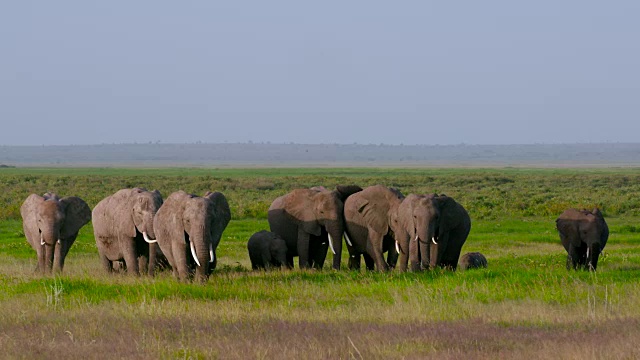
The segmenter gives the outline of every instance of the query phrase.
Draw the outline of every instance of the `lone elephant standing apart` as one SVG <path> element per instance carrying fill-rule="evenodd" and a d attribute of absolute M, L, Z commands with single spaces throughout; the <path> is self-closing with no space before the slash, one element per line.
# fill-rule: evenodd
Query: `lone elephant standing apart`
<path fill-rule="evenodd" d="M 334 192 L 319 186 L 309 189 L 297 189 L 274 200 L 271 205 L 268 212 L 268 219 L 271 231 L 277 234 L 286 241 L 288 250 L 287 257 L 287 264 L 291 269 L 293 265 L 293 257 L 299 256 L 299 267 L 303 269 L 312 267 L 318 269 L 323 267 L 328 248 L 330 248 L 333 254 L 333 269 L 339 269 L 341 264 L 342 238 L 344 231 L 344 222 L 343 213 L 344 201 L 352 194 L 362 190 L 359 186 L 338 186 Z"/>
<path fill-rule="evenodd" d="M 48 273 L 52 271 L 61 272 L 64 266 L 65 258 L 76 238 L 81 227 L 88 223 L 91 219 L 91 211 L 88 205 L 80 198 L 75 196 L 60 198 L 55 193 L 47 193 L 42 196 L 31 194 L 21 206 L 20 211 L 23 221 L 23 230 L 28 242 L 37 253 L 38 260 L 37 271 L 43 273 Z"/>
<path fill-rule="evenodd" d="M 367 270 L 374 270 L 374 264 L 378 271 L 383 271 L 395 267 L 398 257 L 395 235 L 402 231 L 396 217 L 398 208 L 404 199 L 403 195 L 396 189 L 380 185 L 374 185 L 367 188 L 351 196 L 345 201 L 344 210 L 346 225 L 346 233 L 347 246 L 350 255 L 349 264 L 350 269 L 355 270 L 360 268 L 360 259 L 363 254 Z M 388 252 L 386 263 L 383 257 L 384 251 Z M 406 259 L 404 262 L 406 270 Z"/>
<path fill-rule="evenodd" d="M 173 269 L 174 276 L 182 280 L 187 280 L 193 272 L 198 282 L 204 282 L 217 265 L 216 250 L 219 244 L 223 232 L 230 220 L 231 216 L 229 205 L 224 195 L 219 192 L 208 192 L 202 197 L 179 191 L 171 194 L 166 200 L 155 216 L 154 226 L 159 245 Z"/>
<path fill-rule="evenodd" d="M 406 213 L 405 217 L 412 216 L 414 223 L 414 231 L 410 235 L 409 253 L 411 262 L 412 270 L 428 269 L 438 267 L 456 270 L 461 249 L 467 238 L 471 228 L 471 221 L 466 209 L 452 198 L 445 195 L 430 194 L 428 195 L 413 195 L 407 196 L 400 206 L 398 212 L 400 214 Z"/>
<path fill-rule="evenodd" d="M 609 234 L 609 229 L 599 209 L 595 207 L 592 211 L 584 210 L 568 209 L 561 214 L 556 221 L 556 226 L 560 236 L 563 245 L 568 254 L 566 265 L 568 269 L 577 269 L 596 270 L 599 256 L 607 242 Z"/>
<path fill-rule="evenodd" d="M 143 188 L 133 188 L 131 189 L 122 189 L 100 201 L 93 210 L 93 220 L 95 240 L 104 269 L 108 272 L 113 272 L 113 263 L 124 260 L 127 272 L 136 275 L 147 270 L 152 276 L 155 268 L 157 247 L 153 225 L 153 218 L 162 204 L 162 196 L 157 190 L 149 191 Z"/>
<path fill-rule="evenodd" d="M 263 230 L 252 235 L 247 244 L 248 251 L 253 270 L 264 269 L 268 269 L 272 267 L 276 267 L 287 266 L 287 249 L 286 242 L 275 233 Z"/>

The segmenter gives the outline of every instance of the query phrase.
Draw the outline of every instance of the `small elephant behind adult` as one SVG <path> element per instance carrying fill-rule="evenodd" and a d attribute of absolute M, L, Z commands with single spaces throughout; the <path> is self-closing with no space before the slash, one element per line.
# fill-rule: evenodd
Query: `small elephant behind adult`
<path fill-rule="evenodd" d="M 596 270 L 599 256 L 607 242 L 609 234 L 609 230 L 601 212 L 597 207 L 590 211 L 585 209 L 579 210 L 571 208 L 563 212 L 556 221 L 556 226 L 560 236 L 562 244 L 568 254 L 566 265 L 567 269 L 575 269 Z"/>
<path fill-rule="evenodd" d="M 182 280 L 187 280 L 193 273 L 199 282 L 204 282 L 216 267 L 217 263 L 216 251 L 224 231 L 231 218 L 230 208 L 224 195 L 219 192 L 208 192 L 202 197 L 181 191 L 171 193 L 155 216 L 154 221 L 154 227 L 159 246 L 173 269 L 174 276 Z"/>
<path fill-rule="evenodd" d="M 84 200 L 74 196 L 61 198 L 53 193 L 47 193 L 42 196 L 31 194 L 24 202 L 20 209 L 23 222 L 23 230 L 27 241 L 36 252 L 38 259 L 37 271 L 42 273 L 61 272 L 64 266 L 65 259 L 81 228 L 91 220 L 91 210 Z"/>
<path fill-rule="evenodd" d="M 285 240 L 275 233 L 263 230 L 252 235 L 247 244 L 248 251 L 253 270 L 265 269 L 268 270 L 269 268 L 276 267 L 287 266 L 287 246 Z"/>
<path fill-rule="evenodd" d="M 482 268 L 487 268 L 488 263 L 486 257 L 482 253 L 478 252 L 469 252 L 460 257 L 459 266 L 462 270 Z"/>

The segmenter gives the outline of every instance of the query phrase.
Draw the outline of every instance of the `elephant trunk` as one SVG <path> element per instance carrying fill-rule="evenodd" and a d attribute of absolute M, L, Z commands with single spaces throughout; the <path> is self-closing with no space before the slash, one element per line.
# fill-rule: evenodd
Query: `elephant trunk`
<path fill-rule="evenodd" d="M 156 237 L 154 230 L 153 221 L 155 214 L 153 213 L 148 213 L 150 214 L 145 216 L 141 227 L 142 234 L 145 241 L 150 244 L 155 243 L 157 242 Z"/>
<path fill-rule="evenodd" d="M 56 247 L 61 247 L 58 243 L 60 235 L 58 229 L 51 228 L 41 232 L 41 236 L 40 243 L 43 248 L 42 255 L 43 253 L 42 266 L 41 270 L 45 273 L 50 273 L 52 269 L 54 261 L 54 255 Z"/>
<path fill-rule="evenodd" d="M 586 264 L 587 270 L 594 271 L 596 270 L 597 266 L 597 264 L 600 252 L 600 248 L 598 244 L 593 244 L 587 247 L 586 258 Z"/>
<path fill-rule="evenodd" d="M 207 229 L 204 227 L 198 229 L 199 234 L 190 238 L 191 253 L 196 263 L 195 277 L 198 282 L 205 282 L 207 277 L 211 258 L 210 251 L 210 241 L 209 237 L 205 236 Z"/>
<path fill-rule="evenodd" d="M 344 232 L 344 227 L 341 221 L 332 221 L 325 224 L 325 227 L 328 234 L 328 238 L 330 248 L 333 254 L 333 269 L 339 270 L 341 265 L 342 245 L 342 239 Z"/>

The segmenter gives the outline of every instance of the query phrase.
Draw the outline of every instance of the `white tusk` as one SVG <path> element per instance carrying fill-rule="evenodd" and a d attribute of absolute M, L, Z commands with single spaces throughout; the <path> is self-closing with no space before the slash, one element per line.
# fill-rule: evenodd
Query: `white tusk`
<path fill-rule="evenodd" d="M 414 240 L 416 243 L 418 241 L 419 237 L 417 234 Z"/>
<path fill-rule="evenodd" d="M 436 236 L 432 237 L 432 241 L 434 245 L 435 243 L 437 246 L 437 242 L 435 241 L 435 237 Z"/>
<path fill-rule="evenodd" d="M 328 236 L 330 248 L 333 254 L 335 255 L 336 253 L 333 246 L 333 240 L 330 234 L 328 234 Z"/>
<path fill-rule="evenodd" d="M 190 247 L 192 255 L 197 265 L 197 266 L 201 266 L 197 258 L 194 243 L 192 242 L 190 242 Z"/>
<path fill-rule="evenodd" d="M 152 240 L 148 238 L 148 236 L 146 232 L 143 232 L 143 237 L 146 242 L 152 244 L 152 243 L 156 243 L 157 242 L 157 238 L 156 240 Z"/>
<path fill-rule="evenodd" d="M 349 246 L 353 246 L 348 235 L 346 231 L 345 230 L 344 235 L 346 242 Z"/>
<path fill-rule="evenodd" d="M 45 245 L 45 242 L 43 238 L 43 234 L 41 232 L 41 246 Z"/>
<path fill-rule="evenodd" d="M 61 240 L 59 238 L 57 241 L 58 244 L 61 244 Z"/>
<path fill-rule="evenodd" d="M 591 249 L 587 248 L 586 257 L 588 261 L 588 259 L 590 250 Z"/>
<path fill-rule="evenodd" d="M 213 248 L 213 244 L 211 242 L 210 245 L 209 249 L 210 259 L 210 263 L 213 263 L 215 259 Z"/>
<path fill-rule="evenodd" d="M 401 253 L 399 245 L 399 244 L 396 240 L 395 244 L 396 250 L 399 255 Z"/>

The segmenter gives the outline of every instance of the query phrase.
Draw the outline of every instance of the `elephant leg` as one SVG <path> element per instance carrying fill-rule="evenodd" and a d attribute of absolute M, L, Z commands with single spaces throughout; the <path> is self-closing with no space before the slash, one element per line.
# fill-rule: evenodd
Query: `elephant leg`
<path fill-rule="evenodd" d="M 364 258 L 365 266 L 367 270 L 371 271 L 375 270 L 375 263 L 373 258 L 369 255 L 365 253 L 363 256 Z"/>
<path fill-rule="evenodd" d="M 349 256 L 349 269 L 352 270 L 360 270 L 361 264 L 361 254 L 354 254 Z"/>
<path fill-rule="evenodd" d="M 310 257 L 310 266 L 318 270 L 322 269 L 326 258 L 329 246 L 328 238 L 316 237 L 312 237 L 310 241 L 310 251 L 309 249 Z"/>
<path fill-rule="evenodd" d="M 149 270 L 148 264 L 149 266 L 149 261 L 148 257 L 144 255 L 140 255 L 137 259 L 138 268 L 141 274 L 147 274 Z"/>
<path fill-rule="evenodd" d="M 130 238 L 126 237 L 128 238 L 121 239 L 121 247 L 124 257 L 125 262 L 127 269 L 127 273 L 132 274 L 138 276 L 139 274 L 138 260 L 136 255 L 134 238 Z"/>
<path fill-rule="evenodd" d="M 299 260 L 299 265 L 300 269 L 305 269 L 310 267 L 309 258 L 309 244 L 310 238 L 309 234 L 305 232 L 302 228 L 299 228 L 298 233 L 297 245 Z"/>
<path fill-rule="evenodd" d="M 187 248 L 186 244 L 182 241 L 174 241 L 171 245 L 172 252 L 175 263 L 174 270 L 174 275 L 181 281 L 185 281 L 189 279 L 189 270 L 187 264 Z"/>
<path fill-rule="evenodd" d="M 384 234 L 381 234 L 370 228 L 369 227 L 367 247 L 367 252 L 373 259 L 376 265 L 377 271 L 388 271 L 388 266 L 384 259 L 382 254 L 383 240 Z"/>
<path fill-rule="evenodd" d="M 288 269 L 293 269 L 294 265 L 294 256 L 292 255 L 287 254 L 286 259 L 287 263 L 286 265 Z"/>
<path fill-rule="evenodd" d="M 579 253 L 577 247 L 572 244 L 569 245 L 569 246 L 567 262 L 567 268 L 569 271 L 572 267 L 572 269 L 577 270 L 579 263 Z"/>
<path fill-rule="evenodd" d="M 100 257 L 103 268 L 107 273 L 112 273 L 113 271 L 113 267 L 112 263 L 104 254 L 100 254 Z"/>

